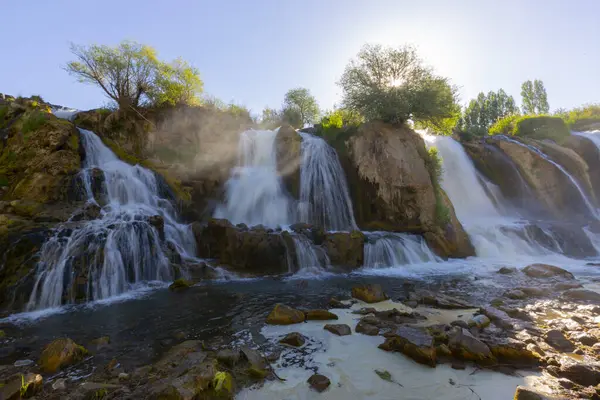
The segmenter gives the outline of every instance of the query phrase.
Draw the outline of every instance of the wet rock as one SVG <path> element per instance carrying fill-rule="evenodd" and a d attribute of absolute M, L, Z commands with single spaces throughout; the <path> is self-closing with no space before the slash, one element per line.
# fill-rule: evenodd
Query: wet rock
<path fill-rule="evenodd" d="M 565 299 L 579 301 L 585 301 L 590 302 L 596 304 L 600 304 L 600 293 L 591 290 L 581 289 L 571 289 L 566 291 L 561 295 Z"/>
<path fill-rule="evenodd" d="M 589 334 L 585 332 L 576 332 L 572 334 L 571 335 L 571 339 L 576 341 L 584 345 L 588 346 L 592 346 L 597 343 L 598 343 L 598 338 Z"/>
<path fill-rule="evenodd" d="M 328 304 L 330 308 L 342 309 L 346 309 L 351 307 L 351 305 L 342 303 L 341 301 L 336 298 L 331 298 Z"/>
<path fill-rule="evenodd" d="M 508 274 L 513 274 L 517 272 L 517 268 L 513 267 L 502 267 L 496 272 L 499 274 L 507 275 Z"/>
<path fill-rule="evenodd" d="M 546 264 L 532 264 L 521 270 L 528 276 L 534 278 L 546 278 L 559 277 L 567 279 L 574 279 L 573 274 L 562 268 Z"/>
<path fill-rule="evenodd" d="M 464 370 L 466 369 L 466 365 L 463 362 L 457 361 L 453 362 L 452 361 L 451 367 L 452 369 L 459 370 Z"/>
<path fill-rule="evenodd" d="M 121 386 L 112 384 L 97 382 L 84 382 L 78 387 L 78 391 L 84 394 L 84 398 L 99 399 L 106 397 L 109 393 L 121 388 Z"/>
<path fill-rule="evenodd" d="M 121 381 L 128 381 L 130 379 L 130 375 L 126 373 L 122 372 L 118 374 L 118 380 Z"/>
<path fill-rule="evenodd" d="M 398 328 L 390 335 L 388 335 L 384 343 L 379 346 L 379 348 L 388 351 L 398 351 L 419 363 L 433 367 L 436 367 L 436 350 L 434 346 L 434 338 L 425 329 L 402 326 Z"/>
<path fill-rule="evenodd" d="M 483 329 L 489 326 L 491 322 L 491 320 L 485 315 L 481 314 L 479 315 L 473 316 L 473 317 L 469 319 L 468 324 L 469 327 L 475 327 L 479 329 Z"/>
<path fill-rule="evenodd" d="M 283 337 L 279 342 L 280 343 L 296 347 L 304 346 L 305 340 L 304 336 L 297 332 L 292 332 Z"/>
<path fill-rule="evenodd" d="M 305 312 L 306 318 L 306 320 L 337 320 L 338 316 L 337 315 L 326 310 L 323 310 L 318 309 L 314 310 L 309 310 Z"/>
<path fill-rule="evenodd" d="M 158 215 L 156 215 L 148 217 L 148 223 L 156 229 L 159 234 L 159 236 L 163 241 L 165 236 L 164 231 L 164 220 L 162 216 Z"/>
<path fill-rule="evenodd" d="M 62 368 L 80 361 L 88 354 L 88 351 L 83 347 L 77 344 L 72 340 L 68 338 L 63 338 L 55 340 L 45 347 L 38 363 L 43 371 L 48 373 L 52 373 Z"/>
<path fill-rule="evenodd" d="M 537 345 L 533 343 L 528 343 L 530 344 L 527 344 L 526 348 L 535 358 L 539 359 L 545 356 L 546 353 Z"/>
<path fill-rule="evenodd" d="M 423 290 L 413 294 L 414 297 L 419 304 L 423 304 L 439 308 L 446 309 L 465 309 L 474 308 L 474 306 L 458 298 L 440 293 L 435 293 L 427 290 Z"/>
<path fill-rule="evenodd" d="M 245 359 L 249 362 L 250 366 L 248 369 L 248 373 L 253 377 L 259 379 L 263 379 L 269 375 L 269 366 L 265 358 L 256 350 L 250 348 L 246 346 L 241 347 L 241 351 Z"/>
<path fill-rule="evenodd" d="M 42 390 L 43 384 L 43 377 L 39 374 L 32 373 L 28 373 L 23 375 L 20 392 L 22 398 L 26 398 L 31 397 L 37 393 Z"/>
<path fill-rule="evenodd" d="M 450 357 L 452 354 L 451 350 L 449 348 L 446 344 L 441 344 L 437 346 L 436 347 L 436 356 L 445 357 Z"/>
<path fill-rule="evenodd" d="M 545 335 L 545 341 L 551 346 L 560 351 L 565 352 L 572 352 L 576 347 L 565 337 L 563 333 L 558 330 L 550 330 Z"/>
<path fill-rule="evenodd" d="M 305 318 L 305 314 L 303 312 L 283 304 L 277 304 L 268 316 L 266 322 L 267 324 L 276 325 L 286 325 L 304 322 Z"/>
<path fill-rule="evenodd" d="M 182 278 L 176 280 L 169 286 L 169 290 L 175 292 L 180 292 L 184 291 L 188 289 L 193 285 L 192 282 L 190 282 Z"/>
<path fill-rule="evenodd" d="M 13 400 L 32 397 L 42 389 L 43 383 L 43 379 L 41 375 L 32 373 L 28 373 L 24 375 L 18 374 L 9 379 L 7 382 L 0 385 L 0 399 Z"/>
<path fill-rule="evenodd" d="M 578 282 L 559 282 L 554 285 L 552 289 L 554 292 L 567 290 L 572 289 L 577 289 L 582 287 L 582 284 Z"/>
<path fill-rule="evenodd" d="M 350 232 L 342 232 L 326 233 L 323 245 L 325 251 L 329 258 L 332 265 L 350 268 L 358 268 L 363 265 L 364 255 L 364 247 L 365 235 L 360 231 L 354 231 Z"/>
<path fill-rule="evenodd" d="M 489 340 L 485 340 L 492 353 L 501 363 L 512 364 L 519 366 L 526 365 L 538 365 L 540 357 L 539 353 L 532 352 L 526 343 L 520 341 L 512 338 L 502 336 L 504 337 L 495 337 Z"/>
<path fill-rule="evenodd" d="M 30 366 L 34 364 L 34 362 L 33 360 L 25 359 L 23 360 L 19 360 L 15 361 L 13 365 L 16 367 L 25 367 Z"/>
<path fill-rule="evenodd" d="M 101 215 L 101 207 L 96 204 L 92 203 L 88 203 L 82 209 L 77 212 L 71 217 L 71 221 L 88 221 L 92 220 L 99 219 Z"/>
<path fill-rule="evenodd" d="M 470 332 L 463 328 L 454 327 L 448 334 L 448 346 L 454 356 L 460 359 L 482 363 L 489 363 L 495 361 L 495 359 L 489 347 L 478 339 L 473 336 Z"/>
<path fill-rule="evenodd" d="M 355 332 L 370 336 L 376 336 L 378 335 L 380 330 L 377 326 L 364 321 L 364 318 L 360 320 L 355 328 Z"/>
<path fill-rule="evenodd" d="M 322 375 L 318 374 L 313 374 L 307 381 L 307 382 L 313 390 L 315 390 L 320 393 L 321 392 L 325 391 L 330 385 L 331 384 L 330 380 L 326 377 Z"/>
<path fill-rule="evenodd" d="M 353 314 L 364 315 L 366 315 L 376 313 L 376 309 L 371 307 L 368 307 L 364 308 L 360 308 L 362 309 L 352 311 Z"/>
<path fill-rule="evenodd" d="M 344 324 L 325 324 L 324 329 L 339 336 L 343 336 L 350 335 L 351 333 L 351 329 L 348 325 Z"/>
<path fill-rule="evenodd" d="M 466 321 L 462 320 L 455 320 L 450 323 L 451 326 L 456 326 L 462 328 L 468 329 L 469 327 L 468 323 Z"/>
<path fill-rule="evenodd" d="M 234 367 L 238 362 L 240 358 L 240 353 L 238 350 L 228 349 L 221 349 L 217 354 L 217 360 L 221 363 L 229 367 Z"/>
<path fill-rule="evenodd" d="M 61 378 L 53 382 L 52 387 L 53 390 L 60 391 L 66 390 L 66 380 L 62 378 Z"/>
<path fill-rule="evenodd" d="M 505 293 L 505 296 L 510 299 L 517 300 L 522 300 L 527 298 L 527 295 L 521 290 L 517 289 L 513 289 Z"/>
<path fill-rule="evenodd" d="M 375 303 L 387 300 L 387 296 L 379 284 L 367 284 L 369 285 L 358 286 L 352 288 L 352 297 L 363 301 L 367 303 Z"/>
<path fill-rule="evenodd" d="M 521 287 L 517 289 L 521 291 L 528 297 L 542 297 L 547 295 L 548 291 L 546 290 L 534 287 Z"/>
<path fill-rule="evenodd" d="M 593 365 L 585 363 L 568 362 L 570 363 L 563 363 L 560 368 L 560 376 L 568 379 L 583 386 L 595 386 L 600 384 L 600 370 L 597 365 Z"/>
<path fill-rule="evenodd" d="M 505 312 L 501 310 L 494 307 L 488 307 L 484 307 L 480 308 L 480 312 L 485 315 L 496 325 L 504 329 L 513 329 L 513 324 L 509 315 Z"/>
<path fill-rule="evenodd" d="M 536 392 L 531 389 L 522 386 L 518 386 L 514 395 L 513 400 L 551 400 L 551 398 Z"/>
<path fill-rule="evenodd" d="M 96 351 L 109 347 L 110 343 L 110 337 L 108 336 L 105 336 L 98 338 L 91 341 L 91 348 L 92 348 Z"/>

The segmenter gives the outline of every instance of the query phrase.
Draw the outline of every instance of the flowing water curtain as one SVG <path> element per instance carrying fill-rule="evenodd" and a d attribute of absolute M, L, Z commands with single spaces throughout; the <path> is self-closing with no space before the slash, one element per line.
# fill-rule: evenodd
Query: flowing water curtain
<path fill-rule="evenodd" d="M 300 222 L 307 222 L 331 231 L 346 231 L 357 229 L 345 174 L 339 161 L 336 151 L 321 138 L 316 137 L 307 133 L 299 132 L 302 137 L 302 158 L 300 186 L 299 218 Z"/>
<path fill-rule="evenodd" d="M 100 138 L 92 132 L 81 129 L 82 142 L 85 149 L 84 169 L 81 174 L 89 203 L 99 204 L 103 206 L 98 219 L 73 223 L 68 227 L 58 227 L 53 236 L 42 247 L 40 261 L 37 266 L 35 283 L 27 308 L 31 310 L 58 306 L 62 304 L 103 299 L 126 292 L 137 284 L 153 281 L 171 281 L 177 273 L 182 274 L 184 270 L 174 270 L 164 249 L 166 243 L 170 243 L 184 260 L 194 260 L 195 245 L 190 226 L 178 222 L 176 214 L 170 201 L 160 196 L 158 181 L 153 172 L 139 166 L 132 166 L 123 162 L 103 144 Z M 105 197 L 104 201 L 99 201 L 97 192 L 92 189 L 97 173 L 91 171 L 101 171 L 103 182 L 101 195 Z M 161 232 L 151 221 L 158 216 L 165 225 Z"/>

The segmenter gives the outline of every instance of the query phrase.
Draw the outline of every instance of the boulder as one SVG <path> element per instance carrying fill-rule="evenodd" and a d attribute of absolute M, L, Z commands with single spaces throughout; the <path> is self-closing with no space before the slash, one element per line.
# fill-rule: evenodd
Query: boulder
<path fill-rule="evenodd" d="M 541 264 L 532 264 L 524 268 L 522 271 L 524 273 L 528 276 L 534 278 L 547 278 L 558 277 L 568 279 L 574 279 L 573 274 L 562 268 L 546 264 Z"/>
<path fill-rule="evenodd" d="M 43 379 L 41 375 L 32 373 L 26 373 L 25 375 L 19 374 L 14 376 L 4 383 L 0 384 L 0 399 L 13 400 L 32 397 L 37 393 L 41 391 L 43 387 Z"/>
<path fill-rule="evenodd" d="M 557 399 L 553 397 L 549 397 L 545 395 L 538 393 L 531 389 L 522 386 L 518 386 L 516 390 L 514 395 L 513 400 L 548 400 Z"/>
<path fill-rule="evenodd" d="M 566 362 L 561 365 L 559 375 L 583 386 L 595 386 L 600 384 L 600 370 L 599 366 L 586 363 L 570 362 Z"/>
<path fill-rule="evenodd" d="M 458 298 L 440 293 L 430 291 L 426 290 L 421 290 L 415 293 L 411 293 L 410 297 L 415 300 L 420 304 L 424 304 L 438 308 L 447 309 L 469 309 L 475 307 L 471 304 Z"/>
<path fill-rule="evenodd" d="M 472 317 L 469 319 L 468 324 L 469 327 L 474 327 L 478 329 L 483 329 L 489 326 L 491 322 L 490 318 L 489 318 L 485 315 L 481 314 Z"/>
<path fill-rule="evenodd" d="M 436 367 L 436 349 L 434 345 L 434 339 L 425 329 L 401 326 L 392 333 L 388 335 L 384 343 L 378 347 L 387 351 L 397 351 L 411 358 L 416 362 L 433 367 Z"/>
<path fill-rule="evenodd" d="M 557 330 L 551 330 L 545 333 L 545 340 L 549 345 L 562 352 L 571 352 L 576 349 L 572 342 L 569 341 L 561 331 Z"/>
<path fill-rule="evenodd" d="M 284 344 L 295 347 L 300 347 L 305 344 L 305 340 L 304 336 L 297 332 L 293 332 L 286 335 L 281 339 L 280 338 L 279 343 Z"/>
<path fill-rule="evenodd" d="M 351 329 L 348 325 L 344 324 L 325 324 L 324 329 L 339 336 L 343 336 L 350 335 L 351 333 Z"/>
<path fill-rule="evenodd" d="M 159 215 L 156 215 L 148 217 L 148 223 L 156 229 L 159 234 L 159 236 L 163 241 L 165 236 L 164 229 L 164 218 Z"/>
<path fill-rule="evenodd" d="M 83 347 L 79 345 L 69 338 L 61 338 L 55 340 L 45 347 L 39 359 L 38 363 L 43 371 L 49 373 L 53 373 L 62 368 L 78 362 L 88 355 L 88 351 Z"/>
<path fill-rule="evenodd" d="M 365 237 L 363 233 L 359 231 L 354 231 L 350 232 L 338 232 L 326 233 L 323 246 L 328 257 L 332 265 L 353 269 L 358 268 L 363 266 L 364 256 L 364 245 Z"/>
<path fill-rule="evenodd" d="M 223 364 L 231 368 L 235 366 L 238 362 L 240 358 L 240 351 L 232 349 L 223 349 L 219 350 L 216 356 L 218 361 Z"/>
<path fill-rule="evenodd" d="M 295 269 L 295 265 L 289 265 L 287 261 L 293 261 L 294 257 L 288 257 L 287 245 L 285 240 L 286 234 L 270 233 L 265 230 L 244 230 L 234 226 L 228 220 L 218 219 L 211 219 L 205 227 L 196 223 L 192 226 L 196 240 L 199 257 L 217 259 L 221 265 L 225 265 L 237 272 L 255 276 L 283 274 Z"/>
<path fill-rule="evenodd" d="M 512 338 L 503 336 L 504 337 L 494 337 L 486 341 L 486 343 L 490 349 L 493 355 L 497 358 L 499 362 L 519 366 L 531 366 L 538 365 L 540 357 L 539 351 L 543 353 L 538 347 L 539 352 L 535 351 L 535 352 L 525 343 Z"/>
<path fill-rule="evenodd" d="M 370 336 L 376 336 L 379 334 L 380 330 L 378 326 L 367 322 L 364 318 L 360 320 L 355 328 L 355 332 Z"/>
<path fill-rule="evenodd" d="M 192 283 L 182 278 L 176 280 L 169 286 L 169 290 L 175 292 L 181 292 L 189 288 L 193 285 Z"/>
<path fill-rule="evenodd" d="M 513 267 L 502 267 L 496 272 L 499 274 L 507 275 L 508 274 L 513 274 L 517 272 L 518 271 L 517 268 Z"/>
<path fill-rule="evenodd" d="M 307 322 L 309 320 L 337 320 L 338 316 L 337 315 L 326 310 L 323 310 L 317 309 L 315 310 L 311 310 L 305 311 L 306 318 Z"/>
<path fill-rule="evenodd" d="M 329 379 L 326 377 L 322 375 L 318 374 L 313 374 L 307 381 L 311 388 L 316 391 L 320 393 L 324 391 L 329 387 L 331 383 Z"/>
<path fill-rule="evenodd" d="M 276 325 L 286 325 L 298 323 L 305 321 L 305 315 L 303 312 L 283 304 L 277 304 L 268 316 L 266 322 L 267 324 Z"/>
<path fill-rule="evenodd" d="M 583 289 L 570 289 L 562 293 L 562 298 L 569 300 L 589 302 L 595 304 L 600 304 L 600 293 L 591 290 Z"/>
<path fill-rule="evenodd" d="M 381 302 L 387 300 L 387 296 L 380 284 L 367 284 L 367 285 L 352 287 L 352 297 L 363 301 L 367 303 L 374 303 Z"/>
<path fill-rule="evenodd" d="M 495 358 L 490 349 L 486 344 L 473 336 L 470 332 L 463 328 L 455 327 L 448 333 L 448 346 L 452 352 L 453 356 L 468 361 L 473 361 L 478 363 L 487 364 L 495 362 Z"/>

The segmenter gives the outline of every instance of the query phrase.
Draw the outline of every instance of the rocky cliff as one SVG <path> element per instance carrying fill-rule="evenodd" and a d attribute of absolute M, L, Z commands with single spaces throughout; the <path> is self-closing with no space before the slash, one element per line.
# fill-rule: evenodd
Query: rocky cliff
<path fill-rule="evenodd" d="M 361 229 L 419 233 L 424 234 L 429 243 L 437 243 L 434 247 L 441 257 L 463 257 L 475 254 L 464 230 L 454 215 L 451 205 L 443 200 L 445 195 L 439 197 L 444 204 L 437 204 L 437 208 L 446 205 L 450 216 L 447 221 L 439 221 L 436 209 L 436 190 L 433 184 L 429 157 L 422 138 L 412 130 L 404 126 L 394 126 L 378 122 L 371 122 L 362 125 L 344 141 L 336 144 L 340 160 L 347 176 L 357 223 Z"/>

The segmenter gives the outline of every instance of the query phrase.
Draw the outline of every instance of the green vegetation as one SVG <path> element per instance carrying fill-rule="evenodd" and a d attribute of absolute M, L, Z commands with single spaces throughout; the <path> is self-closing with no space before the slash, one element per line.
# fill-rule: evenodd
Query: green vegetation
<path fill-rule="evenodd" d="M 571 129 L 578 131 L 579 130 L 600 129 L 600 104 L 592 104 L 570 110 L 570 112 L 564 112 L 562 116 Z"/>
<path fill-rule="evenodd" d="M 542 81 L 536 79 L 533 83 L 529 80 L 523 83 L 521 92 L 523 113 L 526 114 L 549 114 L 549 106 L 546 91 Z"/>
<path fill-rule="evenodd" d="M 199 103 L 198 95 L 202 90 L 202 82 L 199 77 L 198 71 L 180 58 L 171 63 L 164 63 L 158 60 L 156 52 L 152 47 L 134 42 L 123 41 L 116 47 L 101 45 L 82 46 L 72 45 L 71 50 L 77 60 L 68 63 L 65 68 L 67 72 L 74 76 L 81 82 L 95 85 L 101 88 L 108 97 L 118 105 L 119 109 L 126 112 L 146 104 L 155 106 Z"/>
<path fill-rule="evenodd" d="M 504 118 L 500 120 L 490 128 L 490 134 L 501 134 L 532 138 L 537 139 L 550 139 L 560 143 L 570 135 L 570 131 L 565 122 L 562 118 L 554 116 L 545 116 L 534 115 L 516 116 L 512 115 Z"/>
<path fill-rule="evenodd" d="M 450 210 L 446 207 L 441 187 L 443 176 L 443 170 L 442 161 L 439 155 L 437 148 L 431 147 L 428 151 L 428 158 L 425 160 L 432 180 L 436 201 L 435 207 L 436 221 L 440 227 L 446 226 L 451 220 Z"/>
<path fill-rule="evenodd" d="M 495 122 L 508 116 L 519 114 L 513 96 L 508 96 L 504 90 L 501 89 L 496 92 L 490 91 L 487 95 L 482 92 L 478 94 L 477 99 L 472 99 L 463 114 L 458 124 L 459 131 L 467 135 L 476 136 L 485 136 L 490 128 Z"/>
<path fill-rule="evenodd" d="M 354 111 L 342 108 L 340 108 L 333 111 L 327 112 L 321 119 L 320 124 L 317 125 L 317 134 L 329 142 L 335 141 L 339 135 L 350 130 L 355 130 L 360 124 L 364 122 L 364 118 L 358 113 Z"/>
<path fill-rule="evenodd" d="M 312 123 L 316 121 L 320 113 L 318 105 L 315 98 L 311 95 L 309 90 L 305 88 L 296 88 L 288 91 L 284 97 L 284 116 L 288 110 L 293 110 L 299 115 L 301 125 Z"/>
<path fill-rule="evenodd" d="M 25 137 L 30 133 L 38 129 L 45 124 L 48 119 L 49 114 L 41 111 L 35 110 L 25 117 L 22 123 L 21 127 L 21 131 Z"/>
<path fill-rule="evenodd" d="M 351 61 L 345 70 L 339 82 L 343 92 L 343 104 L 345 108 L 358 112 L 368 120 L 381 120 L 388 123 L 401 124 L 411 119 L 413 122 L 443 127 L 447 124 L 446 119 L 455 118 L 460 109 L 457 103 L 457 88 L 451 85 L 447 78 L 435 75 L 432 69 L 423 65 L 414 48 L 407 46 L 396 49 L 383 47 L 378 45 L 366 45 L 358 54 L 357 58 Z"/>

